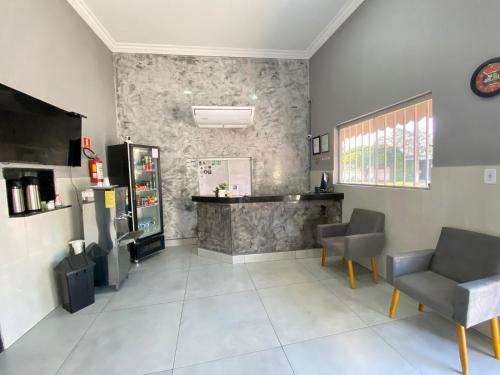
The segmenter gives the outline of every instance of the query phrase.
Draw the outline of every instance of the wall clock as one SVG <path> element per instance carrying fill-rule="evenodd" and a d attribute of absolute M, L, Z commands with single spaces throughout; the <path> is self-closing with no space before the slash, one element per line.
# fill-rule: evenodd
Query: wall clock
<path fill-rule="evenodd" d="M 496 57 L 485 62 L 478 67 L 472 75 L 470 85 L 473 92 L 477 95 L 483 97 L 491 97 L 500 94 L 500 57 Z"/>

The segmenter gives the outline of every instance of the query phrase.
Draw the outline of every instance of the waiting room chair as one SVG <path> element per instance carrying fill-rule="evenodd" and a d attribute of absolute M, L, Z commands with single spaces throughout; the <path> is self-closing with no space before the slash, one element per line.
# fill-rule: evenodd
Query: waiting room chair
<path fill-rule="evenodd" d="M 318 225 L 317 230 L 318 241 L 323 248 L 322 253 L 322 266 L 325 266 L 327 256 L 329 251 L 336 255 L 342 256 L 347 262 L 348 271 L 351 289 L 355 288 L 353 264 L 353 260 L 358 260 L 365 257 L 370 257 L 374 282 L 378 283 L 378 277 L 376 261 L 376 257 L 381 254 L 385 243 L 384 225 L 385 221 L 385 215 L 379 212 L 356 208 L 354 209 L 349 223 L 337 224 L 328 224 Z"/>
<path fill-rule="evenodd" d="M 493 350 L 496 358 L 500 360 L 500 339 L 498 321 L 500 313 L 500 238 L 466 230 L 444 227 L 442 231 L 436 249 L 415 251 L 399 255 L 387 256 L 387 281 L 394 286 L 394 291 L 389 316 L 394 317 L 399 299 L 400 291 L 419 301 L 419 311 L 425 305 L 455 322 L 461 363 L 463 374 L 468 374 L 468 360 L 465 329 L 489 320 L 493 341 Z"/>

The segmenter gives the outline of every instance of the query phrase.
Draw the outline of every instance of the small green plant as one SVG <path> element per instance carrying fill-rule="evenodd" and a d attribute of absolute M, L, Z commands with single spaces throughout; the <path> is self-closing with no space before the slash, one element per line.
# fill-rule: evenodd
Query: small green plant
<path fill-rule="evenodd" d="M 228 190 L 228 183 L 226 182 L 221 182 L 219 185 L 219 189 L 222 190 Z"/>

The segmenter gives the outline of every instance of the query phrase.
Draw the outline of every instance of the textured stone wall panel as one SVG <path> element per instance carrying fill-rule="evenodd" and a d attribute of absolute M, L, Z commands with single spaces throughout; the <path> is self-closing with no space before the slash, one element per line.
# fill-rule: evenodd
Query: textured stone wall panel
<path fill-rule="evenodd" d="M 296 60 L 132 54 L 116 54 L 114 58 L 117 95 L 118 135 L 120 140 L 130 135 L 134 143 L 158 145 L 162 153 L 162 184 L 165 230 L 167 239 L 195 237 L 197 233 L 196 207 L 191 201 L 191 196 L 199 194 L 196 162 L 197 158 L 218 157 L 253 157 L 253 195 L 298 193 L 309 191 L 309 175 L 307 129 L 309 83 L 308 78 L 308 61 Z M 195 125 L 191 113 L 191 105 L 255 105 L 256 109 L 254 124 L 246 129 L 230 130 L 217 130 L 198 129 Z M 192 95 L 185 95 L 186 90 L 192 91 Z"/>

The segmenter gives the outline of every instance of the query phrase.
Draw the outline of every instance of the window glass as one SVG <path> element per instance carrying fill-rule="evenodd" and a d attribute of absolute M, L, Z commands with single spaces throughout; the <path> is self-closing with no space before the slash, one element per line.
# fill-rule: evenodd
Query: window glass
<path fill-rule="evenodd" d="M 432 113 L 432 99 L 427 98 L 420 100 L 415 100 L 409 105 L 400 105 L 392 110 L 390 109 L 372 116 L 368 116 L 358 121 L 339 127 L 339 179 L 341 183 L 351 183 L 360 184 L 426 188 L 430 185 L 433 153 L 433 137 L 434 127 Z"/>

